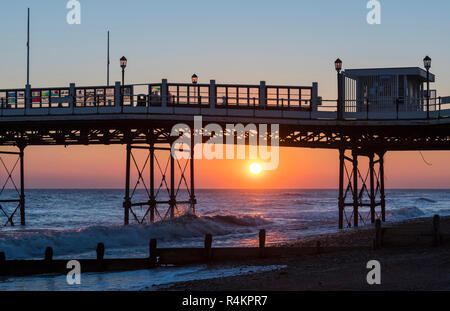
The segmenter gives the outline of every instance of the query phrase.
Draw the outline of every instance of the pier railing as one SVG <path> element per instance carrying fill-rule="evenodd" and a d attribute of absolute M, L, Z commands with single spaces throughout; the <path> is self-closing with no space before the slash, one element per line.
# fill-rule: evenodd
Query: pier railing
<path fill-rule="evenodd" d="M 199 114 L 253 117 L 268 117 L 294 119 L 421 119 L 430 118 L 434 119 L 450 117 L 450 97 L 442 97 L 430 98 L 428 104 L 425 98 L 385 98 L 374 100 L 363 98 L 356 100 L 344 99 L 342 113 L 338 113 L 338 100 L 323 100 L 318 95 L 318 86 L 316 82 L 309 86 L 266 85 L 264 81 L 257 85 L 231 84 L 216 84 L 214 80 L 207 84 L 168 83 L 164 78 L 161 83 L 124 85 L 117 82 L 114 86 L 94 86 L 80 87 L 70 83 L 69 87 L 8 89 L 0 91 L 0 116 L 55 115 L 125 113 L 138 114 L 142 113 L 192 114 Z"/>

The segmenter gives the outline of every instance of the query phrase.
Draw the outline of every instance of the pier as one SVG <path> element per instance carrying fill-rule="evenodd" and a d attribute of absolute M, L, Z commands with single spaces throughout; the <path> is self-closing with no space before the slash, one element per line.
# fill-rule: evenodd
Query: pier
<path fill-rule="evenodd" d="M 20 217 L 20 225 L 26 225 L 26 203 L 24 159 L 27 146 L 74 145 L 105 145 L 120 144 L 125 146 L 126 173 L 124 183 L 124 224 L 151 222 L 174 217 L 178 205 L 187 205 L 194 213 L 196 204 L 195 185 L 194 148 L 188 163 L 182 164 L 171 156 L 170 150 L 176 138 L 170 134 L 174 124 L 185 123 L 194 131 L 194 116 L 202 116 L 203 123 L 232 124 L 279 124 L 279 147 L 318 148 L 339 150 L 339 195 L 337 199 L 338 228 L 350 227 L 386 218 L 384 156 L 389 151 L 424 150 L 450 150 L 450 97 L 437 97 L 436 91 L 424 93 L 423 83 L 435 80 L 418 67 L 404 68 L 349 70 L 338 74 L 338 99 L 326 100 L 319 96 L 318 82 L 307 86 L 270 85 L 263 81 L 256 85 L 220 84 L 213 80 L 207 84 L 170 82 L 165 79 L 158 83 L 122 85 L 119 81 L 112 86 L 79 86 L 72 83 L 65 87 L 8 89 L 0 89 L 0 146 L 17 146 L 17 152 L 0 151 L 2 156 L 13 156 L 18 159 L 12 167 L 7 167 L 2 159 L 4 172 L 17 191 L 17 199 L 0 200 L 0 205 L 5 225 L 15 225 L 15 218 Z M 145 188 L 147 200 L 136 200 L 135 192 L 139 184 Z M 139 164 L 133 154 L 139 150 L 147 153 L 145 164 Z M 358 165 L 364 157 L 369 163 L 369 171 L 363 172 Z M 179 189 L 187 190 L 189 198 L 180 198 Z M 13 181 L 14 170 L 20 170 L 20 180 Z M 158 159 L 154 151 L 160 151 L 168 157 Z M 158 195 L 164 190 L 170 198 L 163 200 Z M 137 170 L 137 180 L 131 180 L 131 170 Z M 135 207 L 143 207 L 145 212 L 138 215 Z M 161 180 L 155 180 L 156 171 L 162 174 Z"/>

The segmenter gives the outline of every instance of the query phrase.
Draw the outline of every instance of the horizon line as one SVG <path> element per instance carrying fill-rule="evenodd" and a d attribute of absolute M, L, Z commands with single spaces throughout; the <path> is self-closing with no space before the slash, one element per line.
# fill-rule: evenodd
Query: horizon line
<path fill-rule="evenodd" d="M 195 188 L 198 190 L 336 190 L 340 190 L 337 188 Z M 26 188 L 26 192 L 28 190 L 84 190 L 82 191 L 91 190 L 125 190 L 122 188 L 65 188 L 58 188 L 44 187 L 42 188 L 38 187 L 34 188 Z M 450 190 L 450 188 L 408 188 L 399 187 L 395 188 L 386 188 L 386 190 Z M 14 190 L 14 188 L 5 188 L 5 190 Z M 143 189 L 135 189 L 138 190 L 146 190 L 142 188 Z"/>

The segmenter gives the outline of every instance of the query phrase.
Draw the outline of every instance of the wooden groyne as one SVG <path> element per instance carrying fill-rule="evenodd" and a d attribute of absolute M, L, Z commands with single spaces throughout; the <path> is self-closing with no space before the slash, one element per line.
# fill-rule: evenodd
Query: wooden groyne
<path fill-rule="evenodd" d="M 217 263 L 229 261 L 245 261 L 263 258 L 279 258 L 294 257 L 360 250 L 370 250 L 383 248 L 417 246 L 436 247 L 450 241 L 449 227 L 442 230 L 440 218 L 437 214 L 431 223 L 427 221 L 412 225 L 392 224 L 382 228 L 381 221 L 377 220 L 375 225 L 373 245 L 361 246 L 329 246 L 318 241 L 314 242 L 313 246 L 287 247 L 266 247 L 266 231 L 263 229 L 259 231 L 257 247 L 213 247 L 213 236 L 209 234 L 205 236 L 203 248 L 157 248 L 157 239 L 150 239 L 149 244 L 149 255 L 145 258 L 104 258 L 105 248 L 104 243 L 98 243 L 96 250 L 96 259 L 76 259 L 80 264 L 82 273 L 91 272 L 105 272 L 139 270 L 171 265 L 179 266 L 193 264 L 202 264 Z M 53 259 L 53 251 L 52 247 L 47 247 L 43 259 L 39 260 L 6 260 L 5 253 L 0 252 L 0 276 L 22 276 L 42 274 L 67 274 L 73 266 L 67 266 L 72 259 Z"/>
<path fill-rule="evenodd" d="M 414 224 L 414 226 L 400 225 L 395 224 L 382 227 L 380 219 L 378 219 L 375 224 L 375 229 L 374 248 L 376 249 L 394 247 L 428 246 L 440 246 L 450 240 L 450 231 L 446 228 L 441 228 L 441 219 L 439 215 L 435 215 L 432 219 L 431 225 L 428 221 L 422 223 Z"/>
<path fill-rule="evenodd" d="M 322 247 L 319 242 L 313 247 L 266 247 L 266 232 L 264 229 L 259 231 L 259 247 L 212 247 L 213 237 L 209 234 L 205 235 L 204 248 L 158 248 L 156 239 L 149 240 L 149 256 L 146 258 L 120 258 L 112 259 L 104 258 L 105 247 L 103 243 L 98 243 L 96 250 L 97 255 L 97 259 L 75 259 L 81 264 L 81 273 L 92 272 L 101 272 L 124 271 L 150 269 L 160 266 L 171 265 L 180 265 L 214 263 L 238 260 L 249 260 L 261 258 L 278 258 L 311 255 L 349 250 L 349 247 Z M 72 259 L 53 259 L 53 250 L 50 246 L 46 248 L 43 260 L 6 260 L 4 252 L 0 252 L 0 276 L 23 276 L 41 274 L 67 274 L 70 269 L 66 266 Z"/>

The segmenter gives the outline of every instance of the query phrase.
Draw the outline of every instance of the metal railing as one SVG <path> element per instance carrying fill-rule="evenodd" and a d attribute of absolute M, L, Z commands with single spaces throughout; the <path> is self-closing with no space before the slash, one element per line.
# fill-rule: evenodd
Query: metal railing
<path fill-rule="evenodd" d="M 266 86 L 263 82 L 259 85 L 241 85 L 217 84 L 213 81 L 209 84 L 191 84 L 169 83 L 163 79 L 163 83 L 126 85 L 122 86 L 118 82 L 113 86 L 95 86 L 79 87 L 72 84 L 68 87 L 52 88 L 0 90 L 0 112 L 1 116 L 10 115 L 26 115 L 25 111 L 38 111 L 57 114 L 98 113 L 108 112 L 121 113 L 153 113 L 152 108 L 193 108 L 225 110 L 249 109 L 255 111 L 281 111 L 283 118 L 334 119 L 400 119 L 413 118 L 417 119 L 450 117 L 450 97 L 440 97 L 430 98 L 427 106 L 427 98 L 414 98 L 410 97 L 398 98 L 366 98 L 358 100 L 343 99 L 342 116 L 338 115 L 338 100 L 323 100 L 317 96 L 317 86 Z M 166 113 L 175 113 L 175 110 L 169 111 Z"/>

